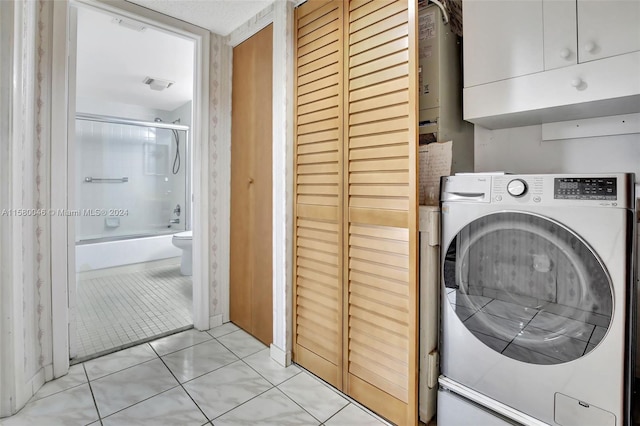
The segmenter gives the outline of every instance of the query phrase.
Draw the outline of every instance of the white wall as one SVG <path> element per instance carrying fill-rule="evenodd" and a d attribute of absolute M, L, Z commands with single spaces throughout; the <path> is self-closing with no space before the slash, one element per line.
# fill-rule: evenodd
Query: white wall
<path fill-rule="evenodd" d="M 637 174 L 637 181 L 640 177 L 640 134 L 547 141 L 542 141 L 542 125 L 494 130 L 490 130 L 475 125 L 475 172 L 502 171 L 517 173 L 583 173 L 616 172 L 633 172 Z"/>

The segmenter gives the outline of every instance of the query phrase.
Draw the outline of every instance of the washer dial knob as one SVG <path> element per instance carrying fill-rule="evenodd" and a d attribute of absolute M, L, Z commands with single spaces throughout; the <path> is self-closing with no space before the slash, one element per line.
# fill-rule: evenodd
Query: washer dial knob
<path fill-rule="evenodd" d="M 527 185 L 525 181 L 521 179 L 515 179 L 510 181 L 507 186 L 507 190 L 509 194 L 515 197 L 520 197 L 524 195 L 527 191 Z"/>

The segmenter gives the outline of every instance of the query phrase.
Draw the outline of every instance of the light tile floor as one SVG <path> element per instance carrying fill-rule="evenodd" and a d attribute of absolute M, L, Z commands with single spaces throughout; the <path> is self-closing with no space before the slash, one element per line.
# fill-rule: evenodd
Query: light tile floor
<path fill-rule="evenodd" d="M 101 425 L 107 426 L 128 425 L 217 425 L 275 425 L 380 426 L 386 423 L 319 379 L 295 365 L 284 369 L 271 359 L 267 347 L 231 323 L 204 332 L 189 330 L 72 366 L 66 376 L 46 384 L 18 414 L 0 420 L 0 426 Z"/>
<path fill-rule="evenodd" d="M 176 262 L 137 271 L 129 271 L 124 268 L 115 268 L 87 273 L 79 273 L 77 280 L 77 321 L 78 351 L 76 359 L 82 361 L 92 356 L 100 355 L 179 330 L 192 325 L 192 282 L 191 277 L 181 275 L 179 271 L 180 266 L 178 258 Z"/>

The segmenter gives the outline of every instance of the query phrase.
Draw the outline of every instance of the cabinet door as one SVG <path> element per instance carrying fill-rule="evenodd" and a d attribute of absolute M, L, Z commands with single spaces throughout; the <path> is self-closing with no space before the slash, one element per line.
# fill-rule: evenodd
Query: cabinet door
<path fill-rule="evenodd" d="M 548 70 L 577 64 L 577 33 L 576 10 L 576 0 L 543 0 L 544 42 L 544 69 Z"/>
<path fill-rule="evenodd" d="M 466 0 L 463 2 L 464 40 L 463 50 L 464 60 L 464 86 L 468 87 L 543 71 L 543 0 L 504 1 Z"/>
<path fill-rule="evenodd" d="M 640 50 L 640 1 L 636 0 L 578 0 L 577 4 L 578 24 L 578 62 L 585 62 Z"/>

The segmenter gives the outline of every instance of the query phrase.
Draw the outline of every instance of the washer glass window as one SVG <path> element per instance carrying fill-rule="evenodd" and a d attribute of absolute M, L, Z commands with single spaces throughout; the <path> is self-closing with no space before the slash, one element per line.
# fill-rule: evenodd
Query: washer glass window
<path fill-rule="evenodd" d="M 461 230 L 449 245 L 445 256 L 443 272 L 445 289 L 450 305 L 468 330 L 486 345 L 508 357 L 524 362 L 536 364 L 559 364 L 577 359 L 591 351 L 603 338 L 610 324 L 613 306 L 612 284 L 608 274 L 594 253 L 578 236 L 558 223 L 536 215 L 513 212 L 500 212 L 477 219 Z"/>

